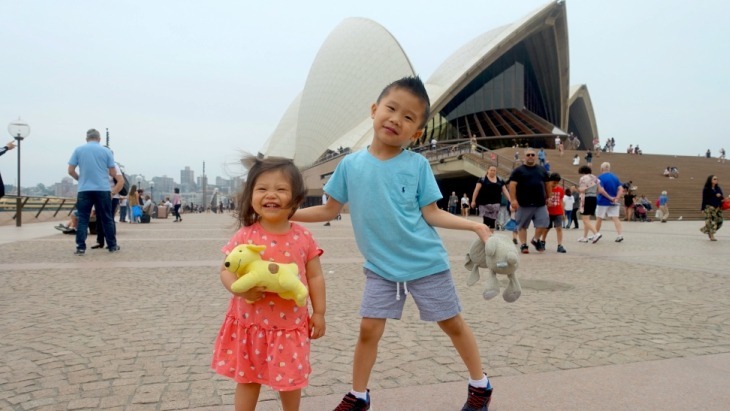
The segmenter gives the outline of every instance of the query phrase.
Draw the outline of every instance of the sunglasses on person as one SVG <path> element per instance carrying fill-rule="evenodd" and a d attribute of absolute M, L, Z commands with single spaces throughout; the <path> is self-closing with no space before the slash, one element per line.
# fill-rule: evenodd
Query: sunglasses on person
<path fill-rule="evenodd" d="M 536 155 L 533 153 L 529 154 L 526 154 L 527 157 L 533 157 Z"/>

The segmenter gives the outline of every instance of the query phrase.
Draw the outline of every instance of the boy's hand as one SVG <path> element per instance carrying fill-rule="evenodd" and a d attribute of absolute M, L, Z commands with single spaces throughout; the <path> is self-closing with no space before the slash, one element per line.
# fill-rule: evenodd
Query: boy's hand
<path fill-rule="evenodd" d="M 309 324 L 310 338 L 313 339 L 317 339 L 325 335 L 326 328 L 324 315 L 315 313 L 311 315 Z"/>
<path fill-rule="evenodd" d="M 484 224 L 476 224 L 476 226 L 474 229 L 475 232 L 485 244 L 491 235 L 491 230 Z"/>

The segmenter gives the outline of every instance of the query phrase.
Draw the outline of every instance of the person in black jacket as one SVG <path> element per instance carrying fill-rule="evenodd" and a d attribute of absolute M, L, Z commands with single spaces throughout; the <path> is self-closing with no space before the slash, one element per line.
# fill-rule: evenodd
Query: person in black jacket
<path fill-rule="evenodd" d="M 711 241 L 717 241 L 714 235 L 717 230 L 722 226 L 723 218 L 721 205 L 724 198 L 723 192 L 718 184 L 718 177 L 715 175 L 709 175 L 703 189 L 701 210 L 705 213 L 705 225 L 699 230 L 708 235 Z"/>
<path fill-rule="evenodd" d="M 0 156 L 4 154 L 6 152 L 15 148 L 15 143 L 11 141 L 4 146 L 0 148 Z M 4 197 L 5 194 L 4 183 L 2 179 L 2 175 L 0 173 L 0 198 Z"/>

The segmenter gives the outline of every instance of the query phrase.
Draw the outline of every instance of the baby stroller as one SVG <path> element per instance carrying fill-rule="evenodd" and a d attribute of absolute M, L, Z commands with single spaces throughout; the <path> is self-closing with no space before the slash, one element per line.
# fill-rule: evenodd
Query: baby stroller
<path fill-rule="evenodd" d="M 635 217 L 635 221 L 639 221 L 644 222 L 650 221 L 647 214 L 647 210 L 645 206 L 640 203 L 635 205 L 634 210 Z"/>

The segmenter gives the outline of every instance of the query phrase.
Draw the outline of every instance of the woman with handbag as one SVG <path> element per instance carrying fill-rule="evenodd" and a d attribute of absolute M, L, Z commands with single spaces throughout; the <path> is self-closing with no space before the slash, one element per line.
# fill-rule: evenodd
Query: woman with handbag
<path fill-rule="evenodd" d="M 723 222 L 722 205 L 724 198 L 723 192 L 718 184 L 718 177 L 715 175 L 709 175 L 703 189 L 701 210 L 705 213 L 705 225 L 699 230 L 708 235 L 711 241 L 717 241 L 714 235 L 721 227 Z"/>

